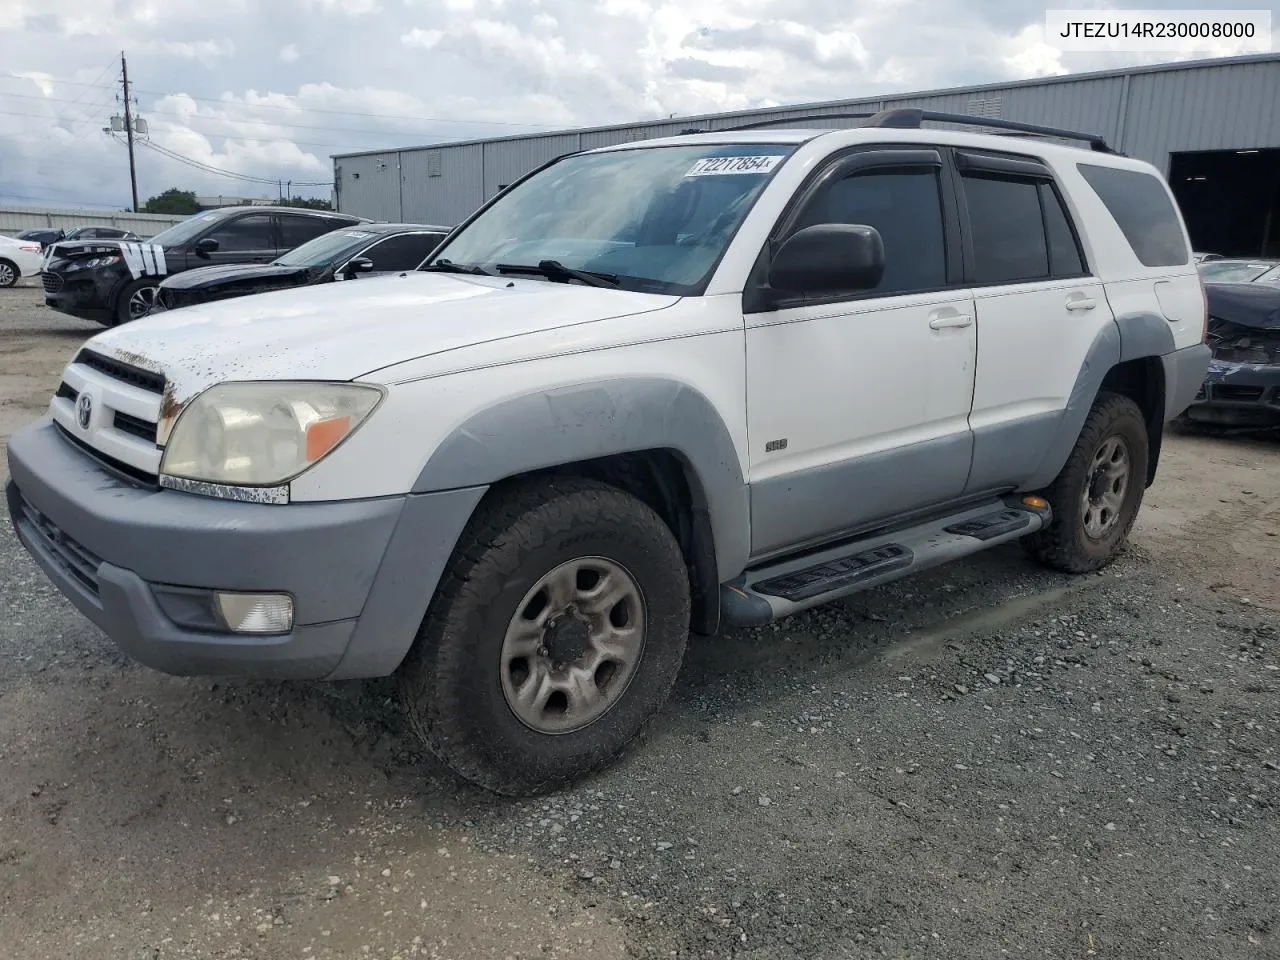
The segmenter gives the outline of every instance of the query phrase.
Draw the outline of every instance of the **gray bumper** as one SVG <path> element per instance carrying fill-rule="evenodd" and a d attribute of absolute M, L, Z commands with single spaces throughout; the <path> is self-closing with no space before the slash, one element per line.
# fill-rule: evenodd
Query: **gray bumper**
<path fill-rule="evenodd" d="M 1165 376 L 1165 422 L 1175 419 L 1190 406 L 1203 384 L 1211 359 L 1211 351 L 1207 344 L 1201 343 L 1166 354 L 1161 357 Z"/>
<path fill-rule="evenodd" d="M 179 675 L 220 674 L 307 679 L 383 676 L 392 672 L 409 649 L 452 548 L 485 488 L 380 499 L 276 506 L 225 501 L 172 491 L 141 488 L 116 479 L 62 437 L 51 423 L 43 421 L 18 431 L 8 443 L 10 479 L 6 492 L 11 517 L 20 540 L 63 593 L 130 656 L 158 670 Z M 295 627 L 288 636 L 254 637 L 226 633 L 200 614 L 204 596 L 213 589 L 286 592 L 294 597 Z"/>

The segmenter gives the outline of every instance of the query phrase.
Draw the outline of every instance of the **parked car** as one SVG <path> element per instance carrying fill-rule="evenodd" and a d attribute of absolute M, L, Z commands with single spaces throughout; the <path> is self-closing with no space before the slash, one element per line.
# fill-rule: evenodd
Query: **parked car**
<path fill-rule="evenodd" d="M 1206 283 L 1209 316 L 1208 343 L 1212 352 L 1212 359 L 1201 388 L 1180 419 L 1184 423 L 1247 429 L 1280 429 L 1280 271 L 1273 282 Z"/>
<path fill-rule="evenodd" d="M 432 225 L 372 223 L 335 230 L 309 241 L 266 264 L 237 264 L 195 268 L 166 278 L 159 286 L 152 313 L 208 302 L 276 290 L 416 269 L 452 228 Z"/>
<path fill-rule="evenodd" d="M 322 679 L 396 676 L 413 730 L 461 776 L 503 794 L 542 793 L 601 768 L 637 737 L 670 695 L 692 631 L 712 638 L 722 625 L 759 625 L 1014 540 L 1049 568 L 1078 574 L 1106 568 L 1124 544 L 1157 469 L 1164 425 L 1192 401 L 1209 363 L 1204 292 L 1175 198 L 1157 169 L 1085 135 L 1091 150 L 1025 137 L 922 128 L 922 120 L 981 126 L 990 119 L 891 109 L 852 129 L 808 129 L 721 131 L 631 142 L 559 156 L 508 187 L 456 228 L 417 272 L 192 307 L 97 334 L 70 360 L 44 418 L 10 437 L 8 502 L 19 538 L 55 585 L 128 654 L 168 673 Z"/>
<path fill-rule="evenodd" d="M 86 226 L 77 228 L 66 234 L 63 239 L 69 240 L 80 239 L 111 239 L 140 240 L 139 236 L 134 232 L 113 227 L 105 226 Z"/>
<path fill-rule="evenodd" d="M 1280 279 L 1280 259 L 1264 258 L 1226 258 L 1197 265 L 1199 272 L 1206 283 L 1215 282 L 1233 283 L 1238 282 L 1272 281 Z"/>
<path fill-rule="evenodd" d="M 335 228 L 369 222 L 364 218 L 344 214 L 287 207 L 249 206 L 223 208 L 193 215 L 144 242 L 104 239 L 59 241 L 48 248 L 42 274 L 46 304 L 57 311 L 112 326 L 146 315 L 163 278 L 200 266 L 245 263 L 267 263 L 283 253 Z"/>
<path fill-rule="evenodd" d="M 21 232 L 15 235 L 15 239 L 38 242 L 43 249 L 52 243 L 65 238 L 65 233 L 62 229 L 42 228 L 33 228 Z"/>
<path fill-rule="evenodd" d="M 38 242 L 21 240 L 0 234 L 0 288 L 13 286 L 20 277 L 39 274 L 42 260 L 42 250 Z"/>

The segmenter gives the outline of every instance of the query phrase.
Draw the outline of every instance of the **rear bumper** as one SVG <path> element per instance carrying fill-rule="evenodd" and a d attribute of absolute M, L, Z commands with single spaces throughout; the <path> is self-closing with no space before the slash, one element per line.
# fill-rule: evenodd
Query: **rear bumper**
<path fill-rule="evenodd" d="M 1163 355 L 1161 359 L 1164 370 L 1165 380 L 1165 422 L 1170 421 L 1178 417 L 1193 401 L 1202 385 L 1211 361 L 1211 352 L 1207 344 L 1201 343 Z"/>
<path fill-rule="evenodd" d="M 1183 415 L 1186 420 L 1194 423 L 1263 428 L 1280 426 L 1280 365 L 1243 364 L 1214 359 L 1211 363 L 1199 388 Z"/>
<path fill-rule="evenodd" d="M 9 444 L 8 508 L 19 539 L 58 588 L 124 651 L 150 667 L 176 675 L 232 674 L 258 677 L 310 679 L 381 676 L 392 672 L 409 649 L 457 537 L 484 488 L 371 500 L 270 505 L 226 501 L 173 491 L 138 487 L 111 477 L 43 421 L 16 432 Z M 211 613 L 213 590 L 289 593 L 294 599 L 295 625 L 288 635 L 252 636 L 227 632 Z"/>

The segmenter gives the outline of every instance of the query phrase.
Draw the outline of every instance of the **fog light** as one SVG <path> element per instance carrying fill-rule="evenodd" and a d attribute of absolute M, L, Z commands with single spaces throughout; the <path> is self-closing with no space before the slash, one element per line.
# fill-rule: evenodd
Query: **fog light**
<path fill-rule="evenodd" d="M 285 634 L 291 631 L 293 623 L 293 599 L 289 594 L 241 593 L 217 592 L 215 596 L 215 605 L 219 615 L 228 629 L 233 632 L 247 634 Z"/>

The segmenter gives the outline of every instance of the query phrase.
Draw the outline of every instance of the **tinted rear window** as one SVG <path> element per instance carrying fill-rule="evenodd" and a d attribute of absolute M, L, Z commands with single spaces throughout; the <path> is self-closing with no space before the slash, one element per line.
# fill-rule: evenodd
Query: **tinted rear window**
<path fill-rule="evenodd" d="M 1170 196 L 1162 182 L 1152 175 L 1141 172 L 1089 164 L 1079 164 L 1078 169 L 1110 212 L 1141 263 L 1149 268 L 1187 264 L 1190 254 Z"/>

